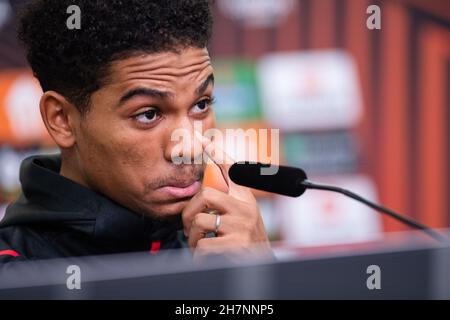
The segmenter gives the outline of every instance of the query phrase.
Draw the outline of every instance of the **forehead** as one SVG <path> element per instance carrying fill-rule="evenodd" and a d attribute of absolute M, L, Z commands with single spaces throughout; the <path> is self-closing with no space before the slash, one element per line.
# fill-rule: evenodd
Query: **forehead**
<path fill-rule="evenodd" d="M 149 54 L 144 54 L 137 55 L 121 60 L 116 61 L 111 64 L 108 80 L 108 85 L 123 87 L 130 87 L 137 83 L 141 84 L 147 82 L 153 86 L 159 86 L 166 87 L 179 82 L 191 83 L 196 84 L 200 81 L 204 80 L 213 71 L 210 59 L 209 54 L 206 48 L 188 48 L 175 52 L 164 52 Z"/>

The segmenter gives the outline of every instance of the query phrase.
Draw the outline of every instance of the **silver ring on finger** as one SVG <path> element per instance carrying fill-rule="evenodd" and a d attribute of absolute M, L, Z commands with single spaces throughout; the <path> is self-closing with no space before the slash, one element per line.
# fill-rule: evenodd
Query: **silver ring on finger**
<path fill-rule="evenodd" d="M 215 231 L 216 237 L 219 231 L 219 229 L 221 222 L 221 215 L 217 214 L 216 216 L 215 227 Z"/>

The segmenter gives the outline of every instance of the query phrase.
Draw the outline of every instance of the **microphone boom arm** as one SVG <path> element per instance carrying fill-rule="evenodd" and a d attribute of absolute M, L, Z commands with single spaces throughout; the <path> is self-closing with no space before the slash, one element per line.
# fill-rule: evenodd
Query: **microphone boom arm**
<path fill-rule="evenodd" d="M 327 185 L 317 184 L 305 179 L 305 180 L 299 182 L 298 184 L 308 189 L 313 189 L 330 191 L 340 193 L 345 195 L 356 200 L 365 204 L 373 209 L 392 217 L 413 228 L 419 229 L 426 233 L 431 237 L 436 240 L 440 242 L 446 242 L 447 238 L 430 228 L 416 221 L 405 216 L 399 214 L 389 209 L 368 200 L 348 190 L 341 188 L 333 186 Z"/>

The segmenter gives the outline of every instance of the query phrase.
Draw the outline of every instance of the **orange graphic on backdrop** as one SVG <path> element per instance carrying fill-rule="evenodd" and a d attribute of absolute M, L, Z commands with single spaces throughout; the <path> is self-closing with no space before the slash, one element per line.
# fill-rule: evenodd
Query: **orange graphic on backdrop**
<path fill-rule="evenodd" d="M 28 145 L 52 145 L 51 139 L 48 134 L 39 115 L 39 100 L 41 93 L 39 85 L 30 72 L 26 70 L 8 70 L 0 73 L 0 144 L 7 144 L 15 146 L 24 147 Z"/>

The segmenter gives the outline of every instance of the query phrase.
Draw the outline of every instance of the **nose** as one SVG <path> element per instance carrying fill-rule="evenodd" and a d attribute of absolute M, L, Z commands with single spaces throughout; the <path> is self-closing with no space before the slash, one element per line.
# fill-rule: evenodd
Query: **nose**
<path fill-rule="evenodd" d="M 186 117 L 182 117 L 177 121 L 171 127 L 168 133 L 168 138 L 169 140 L 165 149 L 165 159 L 170 162 L 177 164 L 202 164 L 202 160 L 203 148 L 201 142 L 195 137 L 194 130 L 195 129 L 201 128 L 202 121 L 196 120 L 198 123 Z"/>

